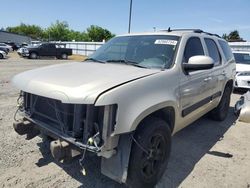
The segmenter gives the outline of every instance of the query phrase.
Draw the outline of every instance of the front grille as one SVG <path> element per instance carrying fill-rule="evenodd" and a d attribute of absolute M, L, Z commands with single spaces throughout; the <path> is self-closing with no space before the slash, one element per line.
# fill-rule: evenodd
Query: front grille
<path fill-rule="evenodd" d="M 54 129 L 61 133 L 65 134 L 71 137 L 75 138 L 79 141 L 85 143 L 88 137 L 98 132 L 102 135 L 103 117 L 104 111 L 104 107 L 95 107 L 94 105 L 80 104 L 65 104 L 58 100 L 36 95 L 24 92 L 23 94 L 24 106 L 24 111 L 27 116 L 32 119 L 44 123 Z"/>

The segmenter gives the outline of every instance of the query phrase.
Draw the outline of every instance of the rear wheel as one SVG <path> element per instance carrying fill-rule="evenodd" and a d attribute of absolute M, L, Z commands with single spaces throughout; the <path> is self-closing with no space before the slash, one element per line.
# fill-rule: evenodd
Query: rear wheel
<path fill-rule="evenodd" d="M 231 92 L 231 88 L 228 86 L 226 86 L 226 87 L 220 101 L 219 105 L 209 113 L 210 118 L 217 121 L 222 121 L 226 119 L 229 109 L 230 103 Z"/>
<path fill-rule="evenodd" d="M 68 55 L 65 53 L 64 52 L 61 56 L 62 59 L 68 59 Z"/>
<path fill-rule="evenodd" d="M 133 144 L 130 158 L 128 179 L 127 182 L 128 186 L 137 188 L 144 187 L 152 187 L 156 184 L 163 174 L 166 168 L 171 148 L 171 132 L 167 123 L 159 118 L 149 118 L 145 120 L 137 131 L 134 137 L 136 141 L 135 140 Z"/>
<path fill-rule="evenodd" d="M 3 55 L 1 53 L 0 55 L 0 59 L 3 59 Z"/>

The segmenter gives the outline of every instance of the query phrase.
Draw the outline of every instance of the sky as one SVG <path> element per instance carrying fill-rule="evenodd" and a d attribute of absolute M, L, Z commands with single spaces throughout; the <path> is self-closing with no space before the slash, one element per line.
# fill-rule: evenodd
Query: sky
<path fill-rule="evenodd" d="M 131 32 L 146 32 L 156 30 L 171 28 L 190 28 L 201 29 L 208 32 L 219 34 L 228 33 L 234 30 L 238 30 L 241 37 L 250 42 L 250 0 L 211 0 L 207 1 L 201 0 L 143 0 L 133 0 L 131 28 Z M 5 28 L 9 26 L 16 26 L 21 23 L 38 25 L 45 29 L 57 20 L 62 21 L 67 21 L 70 28 L 79 31 L 83 31 L 91 25 L 97 25 L 107 29 L 116 34 L 123 34 L 128 32 L 128 24 L 130 0 L 21 0 L 1 0 L 1 4 L 2 8 L 0 12 L 0 28 Z"/>

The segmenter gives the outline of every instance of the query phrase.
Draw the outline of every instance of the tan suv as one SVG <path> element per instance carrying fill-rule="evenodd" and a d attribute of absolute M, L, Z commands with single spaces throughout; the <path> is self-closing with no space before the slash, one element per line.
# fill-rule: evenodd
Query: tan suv
<path fill-rule="evenodd" d="M 107 176 L 121 183 L 125 183 L 131 187 L 153 187 L 161 177 L 166 168 L 170 152 L 172 135 L 205 114 L 209 112 L 211 118 L 221 121 L 225 119 L 227 115 L 235 73 L 235 61 L 227 42 L 218 36 L 198 30 L 169 30 L 150 33 L 129 34 L 115 37 L 102 46 L 90 57 L 83 62 L 69 63 L 45 67 L 29 71 L 16 75 L 13 79 L 13 84 L 21 90 L 19 100 L 19 111 L 23 118 L 13 124 L 15 129 L 19 134 L 27 134 L 31 138 L 41 133 L 52 138 L 51 147 L 52 155 L 58 160 L 64 159 L 76 149 L 82 156 L 80 163 L 84 167 L 84 157 L 86 151 L 95 153 L 102 158 L 101 163 L 101 172 Z"/>

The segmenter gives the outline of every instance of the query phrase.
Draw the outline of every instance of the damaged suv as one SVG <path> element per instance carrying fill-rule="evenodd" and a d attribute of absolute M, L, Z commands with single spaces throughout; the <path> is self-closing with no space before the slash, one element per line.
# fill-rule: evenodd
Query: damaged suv
<path fill-rule="evenodd" d="M 41 133 L 52 138 L 51 147 L 52 155 L 59 160 L 63 159 L 73 151 L 77 150 L 82 156 L 80 163 L 83 167 L 85 151 L 92 152 L 101 157 L 101 172 L 114 180 L 132 187 L 153 187 L 161 177 L 166 168 L 171 148 L 171 136 L 208 112 L 211 118 L 221 121 L 225 119 L 228 112 L 231 92 L 233 87 L 235 72 L 235 61 L 232 53 L 226 41 L 216 35 L 198 30 L 173 30 L 169 29 L 152 33 L 130 34 L 114 37 L 83 62 L 59 64 L 28 71 L 15 76 L 12 81 L 15 86 L 21 90 L 19 100 L 18 111 L 23 117 L 14 123 L 14 129 L 20 134 L 28 134 L 32 133 L 33 137 Z"/>

